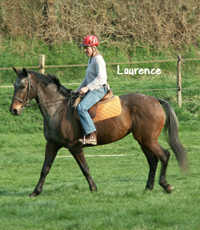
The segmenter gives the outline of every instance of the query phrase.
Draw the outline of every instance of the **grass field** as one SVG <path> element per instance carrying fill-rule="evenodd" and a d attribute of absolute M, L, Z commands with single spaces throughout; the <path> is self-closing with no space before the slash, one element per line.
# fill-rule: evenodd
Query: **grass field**
<path fill-rule="evenodd" d="M 85 149 L 86 158 L 90 167 L 90 171 L 98 187 L 98 192 L 91 193 L 87 183 L 78 166 L 67 150 L 60 150 L 52 168 L 46 180 L 43 191 L 40 196 L 33 198 L 28 197 L 37 183 L 43 162 L 45 141 L 42 133 L 11 135 L 13 134 L 1 135 L 0 161 L 0 176 L 1 180 L 0 195 L 0 204 L 1 210 L 0 221 L 1 229 L 86 229 L 130 229 L 198 229 L 200 224 L 199 215 L 200 210 L 199 205 L 200 200 L 199 195 L 199 147 L 200 139 L 197 131 L 190 132 L 189 123 L 185 123 L 180 125 L 180 137 L 187 149 L 192 172 L 191 175 L 185 175 L 181 173 L 174 155 L 172 153 L 168 169 L 167 179 L 174 187 L 174 191 L 170 194 L 166 194 L 162 188 L 158 185 L 158 180 L 160 164 L 157 173 L 155 187 L 153 191 L 144 191 L 148 172 L 148 166 L 145 157 L 141 151 L 138 144 L 134 141 L 131 135 L 118 142 L 109 145 Z M 168 147 L 161 134 L 160 142 L 164 147 Z M 118 154 L 126 154 L 126 156 L 115 156 Z M 108 157 L 98 155 L 109 155 L 115 155 Z M 196 122 L 195 127 L 200 127 Z"/>

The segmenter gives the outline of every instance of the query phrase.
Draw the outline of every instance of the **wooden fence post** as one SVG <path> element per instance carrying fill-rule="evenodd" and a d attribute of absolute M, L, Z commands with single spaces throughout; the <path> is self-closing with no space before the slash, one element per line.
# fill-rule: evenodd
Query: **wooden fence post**
<path fill-rule="evenodd" d="M 177 98 L 179 107 L 181 107 L 182 103 L 181 90 L 181 55 L 177 55 L 178 60 L 177 63 Z"/>
<path fill-rule="evenodd" d="M 45 55 L 41 55 L 43 54 L 39 55 L 39 65 L 38 72 L 43 73 L 41 74 L 45 74 Z"/>

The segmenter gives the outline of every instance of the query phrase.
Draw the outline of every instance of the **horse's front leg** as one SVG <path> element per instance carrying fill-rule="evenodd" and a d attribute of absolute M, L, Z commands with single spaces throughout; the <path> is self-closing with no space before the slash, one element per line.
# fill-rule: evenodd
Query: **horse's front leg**
<path fill-rule="evenodd" d="M 97 189 L 97 187 L 90 174 L 88 165 L 85 158 L 84 154 L 82 150 L 82 148 L 72 148 L 70 149 L 69 147 L 69 150 L 77 162 L 83 174 L 88 182 L 89 186 L 91 191 L 96 191 Z"/>
<path fill-rule="evenodd" d="M 41 175 L 38 183 L 34 190 L 29 196 L 35 196 L 39 195 L 42 191 L 42 190 L 45 180 L 46 177 L 49 172 L 50 169 L 56 156 L 58 151 L 60 148 L 60 147 L 53 143 L 47 142 L 46 146 L 45 157 L 44 163 L 43 166 L 41 173 Z"/>

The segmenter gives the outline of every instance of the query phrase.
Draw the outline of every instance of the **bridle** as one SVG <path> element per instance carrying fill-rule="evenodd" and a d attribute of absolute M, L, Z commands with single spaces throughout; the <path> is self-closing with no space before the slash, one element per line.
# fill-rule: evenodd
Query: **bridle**
<path fill-rule="evenodd" d="M 36 94 L 36 90 L 34 88 L 32 83 L 31 82 L 30 75 L 28 72 L 28 77 L 24 79 L 28 79 L 28 87 L 27 91 L 23 100 L 20 99 L 14 96 L 13 95 L 13 99 L 15 99 L 22 103 L 23 103 L 23 107 L 27 107 L 27 106 L 29 102 L 29 97 L 30 89 L 32 88 L 35 92 Z"/>
<path fill-rule="evenodd" d="M 77 93 L 72 93 L 74 92 L 70 91 L 70 96 L 68 97 L 63 98 L 65 99 L 60 99 L 50 102 L 39 103 L 31 104 L 31 105 L 27 103 L 31 102 L 29 101 L 29 97 L 30 89 L 32 88 L 35 92 L 37 94 L 36 90 L 34 88 L 33 83 L 32 85 L 30 75 L 28 72 L 28 77 L 23 79 L 28 79 L 28 87 L 27 91 L 23 100 L 20 99 L 14 96 L 13 95 L 13 99 L 15 99 L 22 103 L 23 104 L 23 108 L 35 106 L 41 105 L 45 104 L 46 105 L 49 103 L 54 103 L 59 102 L 65 100 L 69 100 L 68 103 L 68 107 L 73 107 L 73 104 L 71 100 L 78 97 Z M 79 97 L 83 97 L 83 95 L 79 95 Z"/>

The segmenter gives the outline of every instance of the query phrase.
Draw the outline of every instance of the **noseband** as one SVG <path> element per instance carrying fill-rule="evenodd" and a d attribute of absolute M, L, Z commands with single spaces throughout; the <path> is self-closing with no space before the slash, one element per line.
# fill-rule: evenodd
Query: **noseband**
<path fill-rule="evenodd" d="M 28 88 L 25 96 L 23 100 L 20 99 L 14 96 L 13 95 L 13 99 L 15 99 L 24 104 L 22 105 L 25 107 L 27 107 L 27 106 L 29 102 L 29 94 L 31 87 L 35 92 L 36 94 L 36 92 L 31 82 L 30 75 L 29 73 L 28 76 L 26 79 L 28 79 L 29 84 L 28 82 Z"/>

